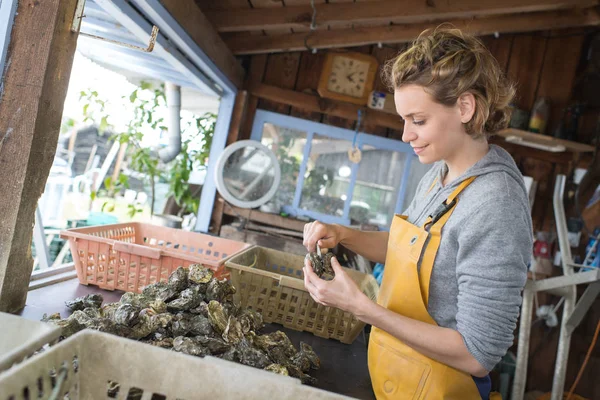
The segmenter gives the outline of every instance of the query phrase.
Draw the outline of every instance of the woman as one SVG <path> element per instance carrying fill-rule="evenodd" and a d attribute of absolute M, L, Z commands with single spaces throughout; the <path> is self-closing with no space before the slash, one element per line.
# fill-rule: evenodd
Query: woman
<path fill-rule="evenodd" d="M 489 399 L 491 383 L 488 374 L 511 346 L 532 247 L 532 228 L 528 198 L 522 177 L 510 155 L 499 147 L 488 144 L 487 137 L 507 125 L 514 88 L 505 78 L 496 61 L 479 40 L 456 29 L 439 28 L 421 34 L 408 49 L 389 64 L 388 75 L 394 88 L 396 110 L 405 123 L 402 140 L 412 146 L 421 163 L 435 163 L 420 182 L 413 201 L 402 216 L 395 216 L 389 232 L 364 232 L 337 225 L 329 225 L 317 221 L 304 226 L 304 244 L 310 252 L 319 247 L 331 248 L 339 243 L 374 262 L 386 263 L 377 304 L 368 299 L 342 269 L 336 258 L 332 260 L 335 276 L 332 281 L 321 280 L 313 272 L 308 261 L 304 268 L 305 286 L 316 302 L 351 312 L 359 319 L 373 326 L 369 342 L 368 364 L 374 391 L 378 399 Z"/>

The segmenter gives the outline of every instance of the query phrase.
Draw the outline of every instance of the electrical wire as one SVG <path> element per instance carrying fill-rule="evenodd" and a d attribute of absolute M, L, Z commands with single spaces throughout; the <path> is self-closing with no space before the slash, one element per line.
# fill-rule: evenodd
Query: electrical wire
<path fill-rule="evenodd" d="M 311 48 L 308 44 L 308 40 L 314 33 L 316 29 L 316 24 L 317 10 L 315 6 L 314 0 L 311 0 L 311 5 L 313 13 L 312 14 L 310 29 L 309 33 L 304 37 L 304 44 L 308 51 L 312 53 L 316 53 L 316 48 Z"/>
<path fill-rule="evenodd" d="M 567 396 L 567 400 L 570 400 L 579 381 L 588 362 L 591 355 L 593 349 L 596 343 L 600 329 L 600 320 L 599 320 L 591 343 L 589 347 L 585 358 L 580 368 L 576 378 L 572 386 L 571 387 Z"/>

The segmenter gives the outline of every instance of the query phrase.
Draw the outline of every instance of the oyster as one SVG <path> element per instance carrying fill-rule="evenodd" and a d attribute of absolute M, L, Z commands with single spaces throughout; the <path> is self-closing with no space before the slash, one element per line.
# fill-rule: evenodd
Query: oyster
<path fill-rule="evenodd" d="M 86 328 L 86 326 L 75 318 L 60 319 L 60 313 L 55 313 L 48 317 L 44 314 L 42 321 L 50 323 L 55 325 L 61 328 L 61 337 L 65 338 L 70 336 Z"/>
<path fill-rule="evenodd" d="M 86 308 L 100 308 L 103 301 L 102 295 L 98 294 L 88 294 L 90 295 L 83 296 L 70 301 L 65 302 L 66 306 L 73 311 L 82 310 Z"/>
<path fill-rule="evenodd" d="M 263 368 L 267 371 L 276 373 L 281 375 L 288 376 L 289 376 L 288 370 L 285 366 L 278 364 L 271 364 L 265 368 Z"/>
<path fill-rule="evenodd" d="M 127 303 L 119 306 L 115 312 L 113 318 L 116 323 L 123 325 L 130 326 L 134 325 L 138 318 L 138 316 L 141 310 L 137 307 Z"/>
<path fill-rule="evenodd" d="M 202 295 L 197 287 L 184 289 L 180 294 L 178 298 L 167 303 L 167 309 L 170 311 L 187 311 L 194 308 L 198 307 L 203 299 Z"/>
<path fill-rule="evenodd" d="M 242 327 L 238 320 L 233 316 L 227 314 L 223 307 L 219 302 L 212 300 L 208 305 L 209 320 L 214 330 L 221 335 L 222 339 L 229 343 L 238 343 L 243 337 Z"/>
<path fill-rule="evenodd" d="M 307 361 L 310 368 L 315 370 L 320 368 L 320 359 L 314 351 L 311 346 L 303 342 L 300 342 L 300 351 L 292 358 L 292 362 L 296 365 L 301 365 L 305 366 Z M 307 372 L 309 369 L 301 368 L 302 372 Z"/>
<path fill-rule="evenodd" d="M 317 383 L 317 379 L 303 372 L 298 368 L 292 364 L 289 364 L 285 366 L 288 370 L 289 374 L 289 376 L 297 378 L 304 384 L 308 384 L 313 385 Z"/>
<path fill-rule="evenodd" d="M 171 329 L 174 336 L 186 336 L 209 335 L 213 334 L 213 330 L 209 319 L 201 315 L 195 315 L 177 314 L 173 319 Z"/>
<path fill-rule="evenodd" d="M 168 285 L 174 289 L 178 292 L 185 290 L 188 286 L 188 270 L 181 267 L 179 267 L 169 276 Z"/>
<path fill-rule="evenodd" d="M 262 351 L 253 346 L 249 340 L 244 337 L 237 346 L 236 349 L 239 360 L 242 364 L 247 365 L 254 367 L 263 369 L 272 363 L 267 355 Z"/>
<path fill-rule="evenodd" d="M 206 297 L 207 301 L 215 300 L 221 303 L 227 302 L 231 302 L 232 296 L 236 291 L 229 281 L 220 281 L 214 277 L 208 284 L 206 291 Z"/>
<path fill-rule="evenodd" d="M 211 355 L 219 355 L 224 353 L 231 349 L 232 345 L 219 338 L 214 338 L 206 336 L 198 336 L 194 339 L 199 343 L 208 350 Z"/>
<path fill-rule="evenodd" d="M 277 331 L 272 333 L 258 336 L 252 333 L 249 336 L 256 347 L 264 351 L 274 363 L 286 365 L 290 363 L 290 359 L 298 352 L 286 334 L 280 331 Z"/>
<path fill-rule="evenodd" d="M 123 294 L 120 300 L 120 304 L 129 304 L 140 309 L 148 308 L 154 299 L 152 297 L 140 294 L 129 292 Z"/>
<path fill-rule="evenodd" d="M 214 272 L 211 270 L 206 268 L 200 264 L 194 264 L 189 267 L 188 279 L 190 283 L 201 285 L 204 289 L 204 293 L 206 290 L 206 285 L 212 280 L 214 276 Z"/>
<path fill-rule="evenodd" d="M 91 318 L 103 318 L 103 312 L 101 308 L 98 308 L 88 307 L 82 310 L 88 316 Z"/>
<path fill-rule="evenodd" d="M 164 338 L 155 340 L 151 340 L 145 341 L 145 342 L 154 346 L 169 349 L 173 348 L 173 339 L 168 337 Z"/>
<path fill-rule="evenodd" d="M 146 286 L 143 290 L 141 295 L 146 298 L 151 299 L 162 300 L 163 302 L 167 302 L 173 299 L 177 296 L 179 292 L 171 285 L 167 283 L 163 282 L 160 282 Z"/>
<path fill-rule="evenodd" d="M 264 326 L 263 318 L 261 314 L 251 309 L 247 309 L 240 312 L 237 318 L 241 325 L 243 334 L 247 334 L 251 331 L 257 331 L 261 330 Z"/>
<path fill-rule="evenodd" d="M 187 354 L 202 357 L 210 354 L 207 349 L 199 342 L 193 338 L 179 336 L 173 339 L 173 350 Z"/>
<path fill-rule="evenodd" d="M 312 268 L 316 275 L 323 279 L 327 280 L 331 280 L 334 278 L 335 274 L 331 265 L 331 260 L 334 256 L 333 253 L 327 253 L 321 256 L 320 256 L 315 252 L 310 252 L 304 257 L 311 262 Z"/>
<path fill-rule="evenodd" d="M 208 317 L 208 305 L 206 302 L 202 301 L 201 301 L 199 306 L 193 309 L 190 309 L 189 312 L 193 314 L 197 314 L 202 315 L 206 317 Z"/>

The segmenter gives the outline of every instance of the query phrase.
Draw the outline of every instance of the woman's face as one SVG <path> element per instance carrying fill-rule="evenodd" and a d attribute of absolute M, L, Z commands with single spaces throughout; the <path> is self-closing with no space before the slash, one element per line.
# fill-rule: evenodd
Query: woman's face
<path fill-rule="evenodd" d="M 397 112 L 405 122 L 402 140 L 412 146 L 421 163 L 427 164 L 442 160 L 451 160 L 459 152 L 465 140 L 470 138 L 466 132 L 461 120 L 464 116 L 458 104 L 449 108 L 435 101 L 433 97 L 420 86 L 411 84 L 395 89 L 395 103 Z"/>

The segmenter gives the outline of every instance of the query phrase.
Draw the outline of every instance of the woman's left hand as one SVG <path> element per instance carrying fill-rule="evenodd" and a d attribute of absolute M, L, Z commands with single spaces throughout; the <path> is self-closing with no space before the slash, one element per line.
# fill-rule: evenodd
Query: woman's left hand
<path fill-rule="evenodd" d="M 331 263 L 335 276 L 333 280 L 327 281 L 320 278 L 314 273 L 312 266 L 309 260 L 305 260 L 305 265 L 303 269 L 304 275 L 304 283 L 306 288 L 313 299 L 320 304 L 333 307 L 356 314 L 357 308 L 365 296 L 356 284 L 344 270 L 334 256 Z"/>

